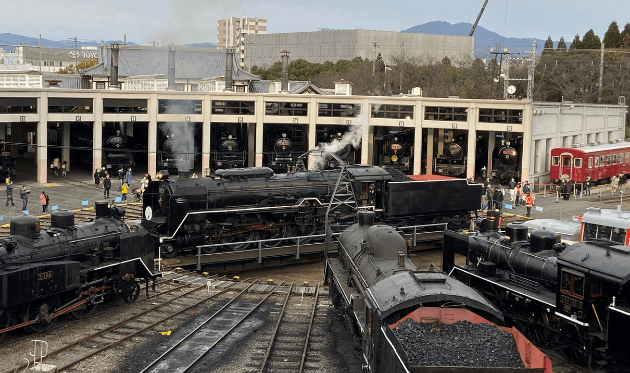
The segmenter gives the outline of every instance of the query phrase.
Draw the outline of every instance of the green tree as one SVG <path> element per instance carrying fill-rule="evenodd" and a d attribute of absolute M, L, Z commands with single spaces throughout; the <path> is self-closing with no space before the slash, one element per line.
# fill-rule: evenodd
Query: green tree
<path fill-rule="evenodd" d="M 544 45 L 543 53 L 548 52 L 553 52 L 554 50 L 553 42 L 550 35 L 549 35 Z"/>
<path fill-rule="evenodd" d="M 610 25 L 604 36 L 603 42 L 604 42 L 606 48 L 616 48 L 620 46 L 620 33 L 619 28 L 615 20 Z"/>
<path fill-rule="evenodd" d="M 570 49 L 579 49 L 581 48 L 581 44 L 582 42 L 580 40 L 579 34 L 576 34 L 576 35 L 569 48 Z"/>
<path fill-rule="evenodd" d="M 562 35 L 557 45 L 556 51 L 559 52 L 566 52 L 567 50 L 567 46 L 565 41 L 563 37 Z"/>
<path fill-rule="evenodd" d="M 84 70 L 94 66 L 98 64 L 98 60 L 96 59 L 87 59 L 83 61 L 77 63 L 77 66 L 79 70 Z"/>
<path fill-rule="evenodd" d="M 624 29 L 620 34 L 620 44 L 623 48 L 627 48 L 630 47 L 630 23 L 626 23 Z"/>
<path fill-rule="evenodd" d="M 590 29 L 584 36 L 581 43 L 580 47 L 582 47 L 579 49 L 600 49 L 601 47 L 601 41 L 599 37 L 600 36 L 595 35 L 593 29 Z"/>

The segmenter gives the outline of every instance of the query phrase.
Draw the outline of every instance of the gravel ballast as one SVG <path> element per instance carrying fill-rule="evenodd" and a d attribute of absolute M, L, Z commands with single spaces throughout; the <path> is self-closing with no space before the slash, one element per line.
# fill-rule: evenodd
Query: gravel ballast
<path fill-rule="evenodd" d="M 419 323 L 411 319 L 406 319 L 395 328 L 394 332 L 407 354 L 410 366 L 459 366 L 482 367 L 507 367 L 516 368 L 523 367 L 513 336 L 509 333 L 493 325 L 487 324 L 473 324 L 465 321 L 461 321 L 453 324 Z"/>

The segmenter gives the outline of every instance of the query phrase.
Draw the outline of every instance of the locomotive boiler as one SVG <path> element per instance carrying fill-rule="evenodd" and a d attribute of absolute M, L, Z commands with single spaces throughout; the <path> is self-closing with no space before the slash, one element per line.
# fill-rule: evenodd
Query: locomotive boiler
<path fill-rule="evenodd" d="M 8 331 L 25 327 L 37 333 L 51 326 L 58 316 L 69 313 L 78 318 L 82 318 L 93 312 L 97 304 L 119 299 L 132 303 L 140 294 L 140 283 L 158 276 L 153 270 L 154 250 L 153 238 L 144 230 L 134 231 L 121 219 L 124 214 L 124 207 L 107 208 L 107 202 L 96 202 L 96 218 L 92 221 L 75 225 L 73 211 L 52 211 L 50 228 L 41 230 L 39 218 L 27 215 L 14 218 L 10 224 L 10 237 L 0 238 L 0 340 Z"/>
<path fill-rule="evenodd" d="M 493 156 L 494 160 L 493 164 L 492 177 L 498 178 L 502 183 L 506 183 L 513 178 L 516 180 L 520 180 L 521 171 L 521 147 L 517 144 L 513 146 L 508 141 L 506 144 L 495 147 Z"/>
<path fill-rule="evenodd" d="M 366 372 L 404 372 L 409 370 L 395 363 L 400 360 L 388 337 L 389 326 L 418 308 L 447 307 L 464 307 L 481 316 L 491 320 L 502 320 L 502 313 L 480 294 L 459 281 L 448 277 L 446 273 L 433 270 L 419 270 L 409 259 L 405 238 L 395 227 L 374 223 L 375 212 L 360 212 L 358 222 L 341 233 L 338 244 L 338 258 L 329 258 L 326 263 L 325 277 L 329 285 L 329 295 L 334 306 L 345 314 L 356 348 L 362 349 Z"/>
<path fill-rule="evenodd" d="M 311 235 L 321 230 L 324 224 L 324 217 L 341 170 L 311 170 L 285 174 L 275 174 L 269 167 L 217 170 L 214 178 L 191 179 L 170 177 L 166 174 L 149 184 L 143 195 L 143 212 L 142 224 L 159 241 L 162 254 L 175 255 L 179 250 L 205 244 L 234 243 L 224 248 L 242 249 L 248 246 L 250 241 L 257 238 L 265 239 Z M 459 229 L 469 225 L 471 211 L 476 211 L 479 205 L 482 185 L 469 184 L 464 180 L 447 180 L 434 182 L 396 181 L 387 169 L 375 166 L 353 165 L 346 167 L 357 206 L 373 209 L 379 220 L 398 225 L 409 225 L 439 222 L 449 223 L 452 229 Z M 347 211 L 341 211 L 334 219 L 338 222 L 355 217 Z M 264 245 L 277 245 L 281 241 L 275 241 Z"/>
<path fill-rule="evenodd" d="M 559 242 L 558 234 L 545 230 L 534 230 L 528 238 L 528 227 L 519 223 L 509 223 L 503 233 L 496 230 L 496 223 L 489 223 L 485 232 L 474 232 L 467 235 L 446 231 L 444 242 L 444 270 L 479 290 L 501 309 L 508 320 L 525 332 L 533 343 L 540 345 L 550 342 L 562 346 L 567 357 L 577 363 L 583 363 L 598 369 L 604 366 L 611 371 L 627 372 L 630 366 L 630 359 L 627 352 L 630 347 L 627 337 L 630 332 L 630 249 L 618 243 L 604 240 L 582 242 L 567 246 Z M 465 255 L 471 265 L 459 266 L 454 264 L 455 254 Z"/>
<path fill-rule="evenodd" d="M 444 144 L 443 155 L 438 155 L 435 160 L 434 167 L 437 174 L 456 177 L 465 177 L 466 173 L 466 163 L 467 159 L 466 154 L 466 142 L 465 136 L 460 135 L 448 143 Z"/>

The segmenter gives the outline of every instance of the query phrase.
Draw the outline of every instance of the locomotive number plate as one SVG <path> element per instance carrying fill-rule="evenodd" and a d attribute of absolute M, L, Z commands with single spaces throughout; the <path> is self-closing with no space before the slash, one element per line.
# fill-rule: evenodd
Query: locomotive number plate
<path fill-rule="evenodd" d="M 399 144 L 393 144 L 389 147 L 393 150 L 401 150 L 402 148 L 403 147 Z"/>
<path fill-rule="evenodd" d="M 46 271 L 48 272 L 39 273 L 38 276 L 38 280 L 42 281 L 43 280 L 49 279 L 53 277 L 53 272 L 51 271 Z"/>

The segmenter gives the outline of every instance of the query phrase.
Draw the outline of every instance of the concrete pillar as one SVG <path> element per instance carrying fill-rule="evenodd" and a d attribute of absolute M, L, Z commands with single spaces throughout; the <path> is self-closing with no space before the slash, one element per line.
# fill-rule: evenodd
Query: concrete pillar
<path fill-rule="evenodd" d="M 66 169 L 69 172 L 72 164 L 70 154 L 70 140 L 71 124 L 68 122 L 64 122 L 62 130 L 62 153 L 61 162 L 65 161 L 67 162 Z"/>
<path fill-rule="evenodd" d="M 422 146 L 422 131 L 421 122 L 417 120 L 417 124 L 415 128 L 414 137 L 414 155 L 413 159 L 414 165 L 413 170 L 413 174 L 417 175 L 421 173 Z"/>
<path fill-rule="evenodd" d="M 98 95 L 94 100 L 94 111 L 93 134 L 93 165 L 92 169 L 102 169 L 102 157 L 103 135 L 103 120 L 102 122 L 103 111 L 102 98 Z"/>
<path fill-rule="evenodd" d="M 130 136 L 133 137 L 134 127 L 134 122 L 125 122 L 125 132 L 126 136 Z"/>
<path fill-rule="evenodd" d="M 438 155 L 443 155 L 444 143 L 444 134 L 445 130 L 443 129 L 438 129 L 438 138 L 437 149 Z"/>
<path fill-rule="evenodd" d="M 6 140 L 6 123 L 0 123 L 0 141 L 2 141 Z"/>
<path fill-rule="evenodd" d="M 366 125 L 362 127 L 362 135 L 361 158 L 361 164 L 373 164 L 373 145 L 374 147 L 373 134 L 374 129 L 372 126 Z"/>
<path fill-rule="evenodd" d="M 254 149 L 256 141 L 256 127 L 257 127 L 256 123 L 248 123 L 247 126 L 248 141 L 247 142 L 248 146 L 247 151 L 247 165 L 251 167 L 251 166 L 255 164 L 256 160 L 255 153 L 255 149 Z"/>
<path fill-rule="evenodd" d="M 154 177 L 157 173 L 157 141 L 158 133 L 157 122 L 158 102 L 156 94 L 152 94 L 150 98 L 149 107 L 149 113 L 148 136 L 147 142 L 148 158 L 148 168 L 147 172 Z"/>
<path fill-rule="evenodd" d="M 523 117 L 523 130 L 522 163 L 521 181 L 528 180 L 530 172 L 530 162 L 532 142 L 531 130 L 532 124 L 532 106 L 527 104 L 524 108 Z"/>
<path fill-rule="evenodd" d="M 47 175 L 49 167 L 47 157 L 47 150 L 48 146 L 47 141 L 48 108 L 48 97 L 46 93 L 43 93 L 39 105 L 39 121 L 37 125 L 37 146 L 36 157 L 37 179 L 37 183 L 47 183 Z"/>
<path fill-rule="evenodd" d="M 428 128 L 427 143 L 427 157 L 426 174 L 429 174 L 427 175 L 433 174 L 433 163 L 434 141 L 434 129 L 432 128 Z"/>
<path fill-rule="evenodd" d="M 468 123 L 469 129 L 468 133 L 467 156 L 467 170 L 466 177 L 470 179 L 471 177 L 474 181 L 475 174 L 476 162 L 476 136 L 477 138 L 476 130 L 477 116 L 473 115 L 476 109 L 471 107 L 468 111 Z"/>
<path fill-rule="evenodd" d="M 256 116 L 255 139 L 255 167 L 262 167 L 263 163 L 263 138 L 264 122 L 265 104 L 262 97 L 258 97 L 256 104 Z M 251 148 L 252 143 L 250 143 Z"/>
<path fill-rule="evenodd" d="M 202 171 L 202 175 L 205 175 L 205 170 L 210 169 L 211 147 L 211 112 L 210 114 L 211 101 L 209 96 L 206 96 L 202 101 L 202 115 L 203 119 L 202 128 L 202 141 L 201 148 L 202 156 L 201 163 Z"/>
<path fill-rule="evenodd" d="M 496 143 L 496 132 L 494 131 L 489 131 L 488 143 L 487 168 L 487 177 L 492 177 L 493 163 L 494 150 Z"/>

